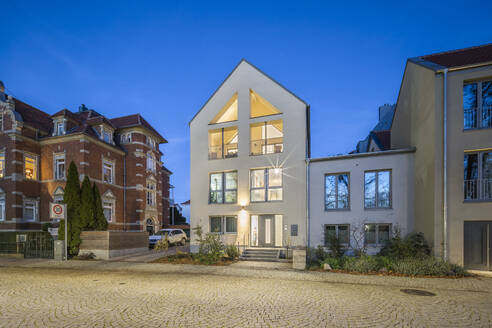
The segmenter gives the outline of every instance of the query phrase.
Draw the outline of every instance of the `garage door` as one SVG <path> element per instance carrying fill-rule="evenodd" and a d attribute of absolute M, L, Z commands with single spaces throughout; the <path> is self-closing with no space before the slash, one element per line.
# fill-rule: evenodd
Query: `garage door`
<path fill-rule="evenodd" d="M 464 261 L 465 267 L 472 269 L 487 270 L 491 270 L 492 260 L 491 247 L 492 249 L 492 240 L 491 236 L 492 232 L 492 221 L 476 221 L 472 222 L 464 222 Z"/>

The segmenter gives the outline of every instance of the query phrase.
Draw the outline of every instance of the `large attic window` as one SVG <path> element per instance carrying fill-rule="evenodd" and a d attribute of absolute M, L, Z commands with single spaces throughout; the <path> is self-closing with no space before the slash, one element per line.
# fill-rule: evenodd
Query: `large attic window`
<path fill-rule="evenodd" d="M 228 122 L 235 121 L 238 119 L 238 96 L 236 92 L 210 123 L 211 124 L 222 123 Z"/>
<path fill-rule="evenodd" d="M 250 111 L 250 117 L 253 118 L 272 115 L 281 114 L 281 113 L 276 107 L 271 104 L 257 93 L 250 89 L 250 102 L 251 106 Z"/>

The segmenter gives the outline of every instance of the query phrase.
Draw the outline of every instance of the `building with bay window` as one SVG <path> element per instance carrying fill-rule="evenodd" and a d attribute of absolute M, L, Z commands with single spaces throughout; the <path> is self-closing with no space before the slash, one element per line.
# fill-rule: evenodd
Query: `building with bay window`
<path fill-rule="evenodd" d="M 100 191 L 104 214 L 109 224 L 109 230 L 154 231 L 169 224 L 169 189 L 169 176 L 170 172 L 162 166 L 162 154 L 158 147 L 167 141 L 139 114 L 109 119 L 94 110 L 89 109 L 83 105 L 75 112 L 65 109 L 51 115 L 6 94 L 3 86 L 0 82 L 0 231 L 32 231 L 41 230 L 44 223 L 57 223 L 49 218 L 49 202 L 62 202 L 69 164 L 73 161 L 77 166 L 81 181 L 87 175 Z"/>

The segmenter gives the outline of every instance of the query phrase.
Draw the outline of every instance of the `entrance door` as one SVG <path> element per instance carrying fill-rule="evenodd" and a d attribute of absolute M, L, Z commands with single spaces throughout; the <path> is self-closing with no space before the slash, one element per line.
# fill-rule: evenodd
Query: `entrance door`
<path fill-rule="evenodd" d="M 259 226 L 258 241 L 258 246 L 263 247 L 271 247 L 275 246 L 275 219 L 273 215 L 264 215 L 259 216 L 259 220 L 258 224 Z"/>
<path fill-rule="evenodd" d="M 492 270 L 492 256 L 491 252 L 492 246 L 492 221 L 476 221 L 474 222 L 464 222 L 464 266 L 471 269 L 488 270 Z"/>
<path fill-rule="evenodd" d="M 146 224 L 146 230 L 149 234 L 150 235 L 154 235 L 154 227 L 153 220 L 151 219 L 147 219 Z"/>

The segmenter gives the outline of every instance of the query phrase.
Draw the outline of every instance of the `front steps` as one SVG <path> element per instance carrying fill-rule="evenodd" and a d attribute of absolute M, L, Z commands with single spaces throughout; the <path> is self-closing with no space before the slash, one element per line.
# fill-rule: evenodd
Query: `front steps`
<path fill-rule="evenodd" d="M 268 248 L 246 248 L 243 252 L 239 258 L 240 260 L 247 261 L 252 261 L 273 262 L 280 262 L 279 257 L 280 249 Z"/>

